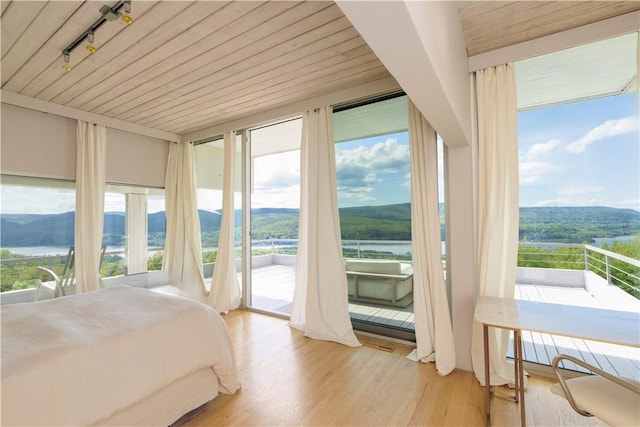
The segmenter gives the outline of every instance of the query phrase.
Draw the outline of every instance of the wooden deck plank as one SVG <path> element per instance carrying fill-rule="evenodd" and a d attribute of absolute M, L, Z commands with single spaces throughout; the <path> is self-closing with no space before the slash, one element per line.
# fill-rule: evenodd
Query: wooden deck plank
<path fill-rule="evenodd" d="M 530 358 L 530 351 L 525 351 L 525 360 L 531 362 L 547 365 L 551 364 L 553 357 L 560 353 L 570 354 L 583 360 L 608 372 L 634 379 L 640 379 L 640 350 L 636 349 L 583 340 L 533 333 L 531 337 L 536 353 L 534 358 Z M 601 308 L 605 308 L 603 303 L 599 301 L 592 295 L 582 288 L 563 287 L 542 285 L 516 285 L 516 297 L 525 300 Z M 569 362 L 562 361 L 565 368 L 582 372 L 587 372 L 584 368 Z M 528 345 L 526 341 L 530 337 L 523 334 L 524 345 L 526 350 Z"/>
<path fill-rule="evenodd" d="M 570 354 L 608 372 L 640 380 L 640 350 L 564 337 L 553 336 L 529 331 L 522 331 L 524 361 L 550 366 L 553 358 L 560 353 Z M 295 280 L 295 270 L 293 266 L 271 265 L 254 269 L 253 274 L 254 300 L 267 306 L 258 308 L 288 313 L 293 295 L 293 288 Z M 581 288 L 556 287 L 541 285 L 516 285 L 514 296 L 518 299 L 565 304 L 572 304 L 595 307 L 601 306 L 594 297 Z M 394 327 L 415 330 L 414 315 L 411 307 L 405 309 L 350 302 L 349 309 L 352 319 L 367 322 L 373 322 Z M 585 369 L 569 362 L 562 362 L 566 368 L 585 373 Z M 508 357 L 513 357 L 512 337 Z"/>
<path fill-rule="evenodd" d="M 593 354 L 583 339 L 577 339 L 573 338 L 573 343 L 575 347 L 581 354 L 581 359 L 588 363 L 601 369 L 605 369 L 601 365 L 599 361 Z"/>

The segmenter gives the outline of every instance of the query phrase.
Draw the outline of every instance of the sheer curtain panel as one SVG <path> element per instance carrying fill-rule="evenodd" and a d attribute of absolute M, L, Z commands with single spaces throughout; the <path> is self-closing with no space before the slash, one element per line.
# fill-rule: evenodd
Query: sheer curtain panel
<path fill-rule="evenodd" d="M 435 362 L 438 373 L 447 376 L 455 367 L 455 349 L 449 308 L 442 266 L 441 241 L 438 192 L 437 157 L 436 133 L 414 104 L 409 99 L 409 122 L 411 173 L 411 200 L 414 300 L 415 328 L 417 348 L 408 356 L 413 360 L 420 360 L 424 362 Z"/>
<path fill-rule="evenodd" d="M 132 193 L 126 194 L 126 219 L 125 223 L 126 231 L 126 262 L 127 274 L 137 274 L 147 272 L 147 250 L 148 252 L 147 239 L 148 222 L 147 215 L 147 198 L 146 194 Z"/>
<path fill-rule="evenodd" d="M 330 106 L 303 113 L 303 123 L 301 147 L 301 195 L 296 280 L 290 320 L 290 326 L 300 329 L 310 338 L 332 341 L 351 346 L 361 346 L 353 331 L 349 315 L 347 282 L 343 259 L 337 197 L 335 154 L 331 116 L 332 112 Z"/>
<path fill-rule="evenodd" d="M 478 295 L 510 298 L 514 297 L 518 247 L 519 201 L 517 122 L 516 91 L 513 64 L 505 64 L 477 71 L 475 75 L 477 122 L 477 175 L 476 247 Z M 489 337 L 491 386 L 514 382 L 513 364 L 506 360 L 509 338 L 509 332 L 492 328 Z M 484 386 L 483 334 L 481 325 L 474 321 L 472 337 L 472 360 L 474 372 L 480 383 Z"/>
<path fill-rule="evenodd" d="M 193 145 L 189 143 L 171 143 L 168 158 L 165 183 L 166 225 L 166 238 L 162 269 L 168 271 L 170 284 L 178 287 L 186 294 L 195 299 L 204 300 L 205 289 L 202 268 L 202 254 L 200 238 L 200 223 L 197 208 L 195 171 L 193 152 Z"/>
<path fill-rule="evenodd" d="M 221 226 L 219 235 L 218 252 L 216 258 L 209 297 L 209 304 L 219 312 L 224 313 L 239 307 L 241 298 L 240 287 L 237 275 L 235 259 L 234 222 L 235 211 L 234 204 L 234 179 L 235 175 L 236 135 L 235 131 L 224 133 L 223 193 Z"/>
<path fill-rule="evenodd" d="M 80 293 L 96 290 L 101 287 L 99 272 L 104 219 L 104 203 L 106 168 L 106 127 L 78 120 L 76 134 L 76 202 L 75 225 L 75 263 L 76 291 Z"/>

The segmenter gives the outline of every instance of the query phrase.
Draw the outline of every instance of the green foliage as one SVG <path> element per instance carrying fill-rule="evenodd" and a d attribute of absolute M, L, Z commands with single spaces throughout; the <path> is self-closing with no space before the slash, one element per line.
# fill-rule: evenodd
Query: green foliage
<path fill-rule="evenodd" d="M 411 221 L 397 221 L 359 217 L 341 217 L 340 221 L 342 233 L 342 239 L 347 240 L 411 240 Z"/>
<path fill-rule="evenodd" d="M 610 259 L 610 267 L 611 283 L 619 287 L 623 290 L 636 298 L 640 299 L 640 268 L 631 265 L 623 261 L 615 259 Z M 640 260 L 640 234 L 634 234 L 632 241 L 615 241 L 610 244 L 603 244 L 602 249 L 618 254 L 624 255 L 630 258 Z M 590 262 L 590 270 L 606 279 L 606 258 L 604 254 L 592 253 L 592 258 Z"/>
<path fill-rule="evenodd" d="M 529 242 L 585 243 L 593 243 L 595 238 L 615 237 L 636 234 L 640 229 L 640 213 L 631 209 L 620 209 L 605 207 L 521 207 L 520 211 L 520 228 L 519 235 L 520 241 Z"/>
<path fill-rule="evenodd" d="M 581 248 L 568 248 L 564 247 L 549 249 L 532 246 L 520 246 L 518 253 L 518 267 L 552 268 L 562 269 L 584 270 L 585 266 L 584 261 L 584 250 Z"/>
<path fill-rule="evenodd" d="M 352 248 L 343 248 L 343 258 L 356 259 L 378 259 L 401 260 L 405 260 L 409 261 L 413 258 L 410 253 L 404 254 L 395 254 L 392 252 L 387 251 L 365 250 L 360 250 L 358 254 L 358 249 Z"/>
<path fill-rule="evenodd" d="M 147 259 L 147 265 L 148 271 L 158 271 L 162 270 L 163 256 L 163 252 L 161 251 L 157 251 L 159 252 L 156 252 Z"/>
<path fill-rule="evenodd" d="M 252 239 L 261 240 L 273 238 L 286 239 L 296 239 L 298 236 L 298 214 L 297 213 L 266 213 L 252 217 L 251 227 L 252 233 Z"/>
<path fill-rule="evenodd" d="M 203 263 L 211 263 L 215 262 L 217 257 L 218 252 L 217 250 L 215 251 L 207 252 L 203 254 Z"/>
<path fill-rule="evenodd" d="M 518 267 L 532 267 L 554 269 L 562 269 L 585 270 L 585 252 L 583 248 L 568 248 L 564 247 L 549 249 L 532 246 L 520 246 L 518 254 Z M 611 277 L 611 283 L 640 300 L 640 269 L 626 262 L 612 258 L 609 259 L 609 269 Z M 640 234 L 636 234 L 631 241 L 615 241 L 610 244 L 603 244 L 602 249 L 637 260 L 640 260 Z M 606 256 L 590 250 L 589 255 L 589 270 L 607 280 Z"/>
<path fill-rule="evenodd" d="M 66 257 L 61 257 L 60 259 L 46 263 L 37 260 L 29 261 L 29 257 L 18 254 L 13 254 L 9 249 L 1 249 L 0 256 L 2 260 L 13 259 L 20 259 L 25 258 L 24 262 L 5 264 L 0 265 L 0 292 L 29 288 L 37 286 L 39 274 L 37 267 L 42 266 L 53 270 L 56 274 L 61 275 L 66 261 Z"/>

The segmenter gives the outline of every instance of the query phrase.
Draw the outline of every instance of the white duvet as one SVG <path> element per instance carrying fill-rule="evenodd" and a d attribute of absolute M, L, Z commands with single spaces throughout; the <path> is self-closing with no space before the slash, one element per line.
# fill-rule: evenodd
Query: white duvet
<path fill-rule="evenodd" d="M 178 379 L 210 365 L 218 378 L 220 391 L 233 394 L 239 387 L 234 357 L 225 323 L 214 309 L 198 302 L 126 286 L 117 286 L 94 292 L 46 301 L 2 306 L 2 386 L 2 426 L 31 425 L 90 425 L 148 396 Z"/>

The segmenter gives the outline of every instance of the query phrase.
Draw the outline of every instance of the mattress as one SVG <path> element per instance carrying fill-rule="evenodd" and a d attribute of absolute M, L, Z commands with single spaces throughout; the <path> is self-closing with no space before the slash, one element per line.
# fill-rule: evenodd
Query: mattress
<path fill-rule="evenodd" d="M 172 424 L 185 414 L 199 407 L 218 396 L 218 381 L 212 369 L 205 368 L 188 375 L 163 388 L 151 395 L 119 411 L 108 418 L 94 423 L 95 426 L 116 426 L 129 427 L 134 426 L 138 427 L 149 426 L 167 426 Z"/>
<path fill-rule="evenodd" d="M 240 386 L 237 375 L 234 356 L 225 323 L 213 308 L 186 298 L 161 294 L 145 289 L 119 286 L 47 301 L 2 306 L 2 425 L 90 425 L 100 422 L 172 385 L 177 381 L 207 367 L 215 374 L 215 387 L 222 393 L 234 393 Z"/>

